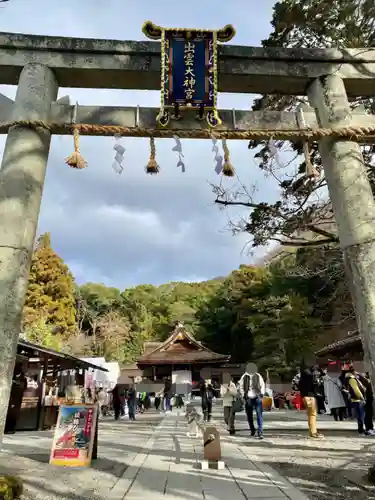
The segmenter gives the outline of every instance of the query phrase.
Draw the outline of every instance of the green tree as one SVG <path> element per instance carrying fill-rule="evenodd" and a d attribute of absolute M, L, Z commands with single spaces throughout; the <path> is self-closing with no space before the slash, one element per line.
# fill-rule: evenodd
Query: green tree
<path fill-rule="evenodd" d="M 239 270 L 233 271 L 212 298 L 202 305 L 197 314 L 201 327 L 199 338 L 205 342 L 212 349 L 225 354 L 230 352 L 234 361 L 245 362 L 251 359 L 253 351 L 253 338 L 251 332 L 247 327 L 249 315 L 249 303 L 255 299 L 267 297 L 269 292 L 269 284 L 267 272 L 263 269 L 252 266 L 240 266 Z"/>
<path fill-rule="evenodd" d="M 291 262 L 287 265 L 279 262 L 268 268 L 257 268 L 253 266 L 242 266 L 225 280 L 219 290 L 202 306 L 197 315 L 202 329 L 199 333 L 199 338 L 205 342 L 210 348 L 219 352 L 231 354 L 233 361 L 242 362 L 254 360 L 262 370 L 269 369 L 269 371 L 288 378 L 294 371 L 303 356 L 307 357 L 312 354 L 316 339 L 323 330 L 321 319 L 313 314 L 313 308 L 306 297 L 299 295 L 296 290 L 303 292 L 305 284 L 302 278 L 296 278 L 289 274 Z"/>
<path fill-rule="evenodd" d="M 75 316 L 76 310 L 74 280 L 72 275 L 68 267 L 64 262 L 54 251 L 51 246 L 50 233 L 45 233 L 38 238 L 37 244 L 33 254 L 29 278 L 29 282 L 24 311 L 24 329 L 38 323 L 42 318 L 46 325 L 51 326 L 63 336 L 68 336 L 76 331 L 76 326 Z"/>
<path fill-rule="evenodd" d="M 54 329 L 51 325 L 47 323 L 45 318 L 41 317 L 38 320 L 28 326 L 25 330 L 25 338 L 30 342 L 49 348 L 53 349 L 57 351 L 61 351 L 63 346 L 63 341 L 60 335 L 54 331 Z"/>
<path fill-rule="evenodd" d="M 317 181 L 306 177 L 306 164 L 302 156 L 302 144 L 292 144 L 292 152 L 285 167 L 277 160 L 274 149 L 281 151 L 290 150 L 290 145 L 282 141 L 275 141 L 272 148 L 269 142 L 261 141 L 250 141 L 249 148 L 254 151 L 260 168 L 267 175 L 267 182 L 272 182 L 272 178 L 276 179 L 280 196 L 276 202 L 266 202 L 249 194 L 253 190 L 245 190 L 228 192 L 219 187 L 214 188 L 217 196 L 216 202 L 222 205 L 241 205 L 249 208 L 249 215 L 246 221 L 233 222 L 235 230 L 251 233 L 253 246 L 261 246 L 273 240 L 284 246 L 302 246 L 309 247 L 330 244 L 337 245 L 338 240 L 324 176 Z M 375 43 L 375 3 L 371 0 L 285 0 L 275 3 L 271 24 L 273 30 L 268 38 L 262 42 L 263 47 L 310 48 L 342 47 L 353 48 L 373 47 Z M 306 97 L 294 96 L 264 95 L 254 103 L 253 110 L 294 110 L 302 102 L 306 102 Z M 375 146 L 362 146 L 362 152 L 367 165 L 370 181 L 374 185 L 375 170 L 371 165 Z M 375 112 L 375 99 L 359 98 L 350 103 L 353 108 L 362 105 L 370 114 Z M 318 170 L 322 170 L 321 160 L 316 142 L 311 145 L 311 161 Z"/>
<path fill-rule="evenodd" d="M 270 373 L 274 373 L 284 378 L 289 378 L 294 375 L 297 367 L 303 358 L 308 359 L 313 356 L 313 350 L 317 336 L 322 332 L 322 323 L 311 316 L 311 311 L 306 299 L 297 295 L 271 296 L 265 300 L 255 301 L 251 306 L 252 312 L 249 317 L 248 327 L 254 339 L 254 351 L 253 356 L 257 361 L 258 366 L 261 371 L 268 369 Z"/>
<path fill-rule="evenodd" d="M 77 290 L 79 300 L 84 300 L 87 307 L 95 311 L 100 314 L 104 314 L 111 310 L 116 309 L 119 305 L 121 294 L 119 289 L 112 287 L 108 287 L 100 283 L 86 283 Z"/>

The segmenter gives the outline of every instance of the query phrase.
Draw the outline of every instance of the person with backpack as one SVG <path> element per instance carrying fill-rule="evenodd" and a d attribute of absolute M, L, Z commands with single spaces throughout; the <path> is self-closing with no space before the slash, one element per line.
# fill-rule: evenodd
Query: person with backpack
<path fill-rule="evenodd" d="M 347 386 L 357 422 L 358 426 L 358 433 L 361 434 L 367 433 L 365 431 L 365 414 L 366 394 L 366 390 L 364 386 L 360 380 L 353 366 L 350 366 L 346 377 Z"/>
<path fill-rule="evenodd" d="M 263 439 L 263 406 L 262 408 L 263 397 L 265 393 L 265 383 L 263 377 L 257 372 L 257 368 L 255 364 L 249 362 L 246 366 L 246 370 L 239 382 L 239 388 L 241 396 L 245 402 L 245 410 L 251 434 L 251 436 L 255 436 L 256 432 L 257 432 L 259 439 Z M 254 424 L 253 415 L 255 409 L 258 429 L 256 430 Z"/>

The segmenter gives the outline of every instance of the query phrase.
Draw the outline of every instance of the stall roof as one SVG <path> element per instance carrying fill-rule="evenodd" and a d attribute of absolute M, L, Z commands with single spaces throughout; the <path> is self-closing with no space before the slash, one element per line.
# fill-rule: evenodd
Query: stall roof
<path fill-rule="evenodd" d="M 47 355 L 52 359 L 68 362 L 70 362 L 76 366 L 83 369 L 87 369 L 89 368 L 106 372 L 108 372 L 107 369 L 88 362 L 74 356 L 70 355 L 66 353 L 56 351 L 52 349 L 32 343 L 23 339 L 19 339 L 18 344 L 18 353 L 21 354 L 28 353 L 29 357 L 37 355 L 45 356 Z"/>

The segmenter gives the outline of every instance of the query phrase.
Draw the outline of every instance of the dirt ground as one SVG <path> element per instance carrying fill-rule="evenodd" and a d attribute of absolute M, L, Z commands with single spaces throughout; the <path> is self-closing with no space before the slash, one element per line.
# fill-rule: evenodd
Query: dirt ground
<path fill-rule="evenodd" d="M 307 436 L 307 426 L 305 414 L 294 411 L 274 411 L 265 414 L 265 438 L 262 442 L 249 436 L 244 414 L 238 415 L 237 434 L 234 439 L 241 441 L 242 446 L 249 447 L 254 458 L 267 464 L 275 469 L 309 497 L 313 500 L 333 499 L 346 500 L 375 500 L 375 488 L 368 483 L 366 476 L 369 466 L 375 462 L 375 437 L 368 436 L 360 437 L 356 432 L 356 425 L 355 421 L 339 422 L 334 422 L 330 416 L 319 416 L 319 429 L 324 435 L 324 439 L 316 441 L 310 440 Z"/>

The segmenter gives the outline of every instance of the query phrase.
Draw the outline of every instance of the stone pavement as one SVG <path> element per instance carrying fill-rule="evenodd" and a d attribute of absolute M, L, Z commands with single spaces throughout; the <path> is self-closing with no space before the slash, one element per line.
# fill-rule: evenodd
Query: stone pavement
<path fill-rule="evenodd" d="M 154 430 L 163 418 L 154 411 L 140 416 L 135 423 L 125 420 L 120 420 L 116 422 L 111 418 L 100 420 L 99 433 L 98 460 L 93 461 L 91 468 L 62 468 L 48 465 L 52 441 L 52 432 L 48 431 L 34 432 L 19 432 L 13 435 L 5 435 L 0 455 L 0 473 L 17 474 L 21 476 L 24 482 L 25 490 L 23 500 L 99 500 L 108 499 L 111 490 L 140 452 L 153 434 Z"/>
<path fill-rule="evenodd" d="M 187 426 L 184 415 L 173 412 L 165 417 L 153 434 L 111 491 L 110 500 L 153 500 L 162 499 L 193 500 L 214 500 L 218 499 L 243 500 L 259 499 L 278 500 L 308 500 L 305 496 L 275 471 L 264 464 L 252 462 L 248 452 L 243 449 L 221 429 L 223 459 L 226 465 L 225 470 L 199 470 L 197 464 L 203 456 L 202 440 L 198 438 L 188 438 L 186 434 Z"/>
<path fill-rule="evenodd" d="M 5 437 L 3 450 L 0 454 L 0 473 L 16 473 L 23 478 L 25 486 L 24 500 L 173 500 L 248 500 L 257 499 L 280 500 L 308 500 L 305 496 L 266 464 L 252 461 L 252 448 L 239 441 L 228 436 L 221 426 L 223 459 L 226 465 L 225 470 L 199 470 L 196 465 L 203 456 L 203 447 L 201 438 L 187 438 L 187 426 L 184 415 L 174 412 L 164 417 L 152 411 L 140 416 L 137 422 L 107 420 L 100 422 L 98 456 L 90 468 L 64 468 L 50 466 L 48 462 L 52 438 L 52 432 L 24 432 Z M 218 420 L 223 414 L 218 407 L 215 412 Z M 267 449 L 266 441 L 256 443 Z M 246 432 L 245 442 L 251 439 Z"/>

